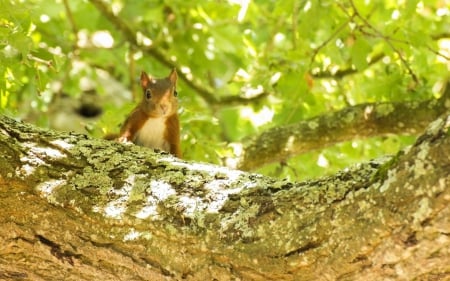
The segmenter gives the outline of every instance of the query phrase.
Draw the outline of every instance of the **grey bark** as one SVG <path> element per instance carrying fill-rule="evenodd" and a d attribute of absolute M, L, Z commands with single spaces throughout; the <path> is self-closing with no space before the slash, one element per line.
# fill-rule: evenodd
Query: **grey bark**
<path fill-rule="evenodd" d="M 450 279 L 450 131 L 450 115 L 434 121 L 412 147 L 393 157 L 387 157 L 351 167 L 330 177 L 299 183 L 277 180 L 208 164 L 188 162 L 132 145 L 124 145 L 75 134 L 58 133 L 34 127 L 0 116 L 0 212 L 0 279 L 30 280 L 414 280 Z"/>

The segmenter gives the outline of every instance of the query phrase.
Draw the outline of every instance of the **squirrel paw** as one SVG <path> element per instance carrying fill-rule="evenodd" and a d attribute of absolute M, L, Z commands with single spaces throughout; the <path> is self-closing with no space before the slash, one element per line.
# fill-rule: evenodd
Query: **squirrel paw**
<path fill-rule="evenodd" d="M 132 144 L 132 142 L 125 137 L 120 137 L 116 139 L 117 142 L 127 144 Z"/>

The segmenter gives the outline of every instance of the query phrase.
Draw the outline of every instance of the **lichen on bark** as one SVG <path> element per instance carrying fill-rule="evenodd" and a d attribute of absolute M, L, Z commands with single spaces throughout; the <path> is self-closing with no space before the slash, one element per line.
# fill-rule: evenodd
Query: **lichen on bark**
<path fill-rule="evenodd" d="M 410 148 L 396 155 L 356 165 L 331 176 L 299 183 L 273 179 L 207 164 L 187 162 L 142 148 L 86 138 L 81 135 L 56 134 L 19 124 L 2 117 L 0 121 L 0 149 L 7 152 L 7 157 L 0 159 L 0 186 L 4 199 L 0 205 L 3 214 L 0 235 L 12 248 L 0 247 L 1 258 L 14 266 L 14 270 L 32 277 L 32 270 L 47 280 L 57 279 L 36 268 L 33 264 L 70 271 L 81 280 L 121 278 L 143 280 L 174 279 L 206 280 L 210 279 L 273 280 L 316 280 L 322 276 L 329 279 L 357 279 L 361 276 L 381 279 L 387 276 L 410 279 L 449 272 L 449 221 L 450 181 L 448 172 L 450 141 L 449 131 L 450 117 L 443 118 L 430 126 L 428 131 Z M 23 248 L 33 255 L 33 244 L 44 258 L 36 256 L 20 259 Z M 420 261 L 421 267 L 414 266 L 408 255 Z M 0 271 L 6 267 L 0 260 Z"/>

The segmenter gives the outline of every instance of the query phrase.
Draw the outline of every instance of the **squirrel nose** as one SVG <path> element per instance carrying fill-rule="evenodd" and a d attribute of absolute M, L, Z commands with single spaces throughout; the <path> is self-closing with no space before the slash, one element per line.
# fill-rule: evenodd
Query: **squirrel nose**
<path fill-rule="evenodd" d="M 165 104 L 161 104 L 160 107 L 164 115 L 167 111 L 169 106 Z"/>

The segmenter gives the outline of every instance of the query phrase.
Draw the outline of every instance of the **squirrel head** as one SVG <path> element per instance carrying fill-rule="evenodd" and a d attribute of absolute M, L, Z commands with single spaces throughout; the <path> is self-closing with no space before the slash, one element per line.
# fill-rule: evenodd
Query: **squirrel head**
<path fill-rule="evenodd" d="M 160 79 L 156 79 L 143 72 L 141 73 L 140 82 L 143 92 L 143 98 L 141 103 L 141 107 L 144 111 L 147 114 L 151 117 L 167 117 L 177 112 L 178 106 L 177 93 L 176 89 L 177 75 L 176 69 L 173 69 L 167 77 Z"/>

